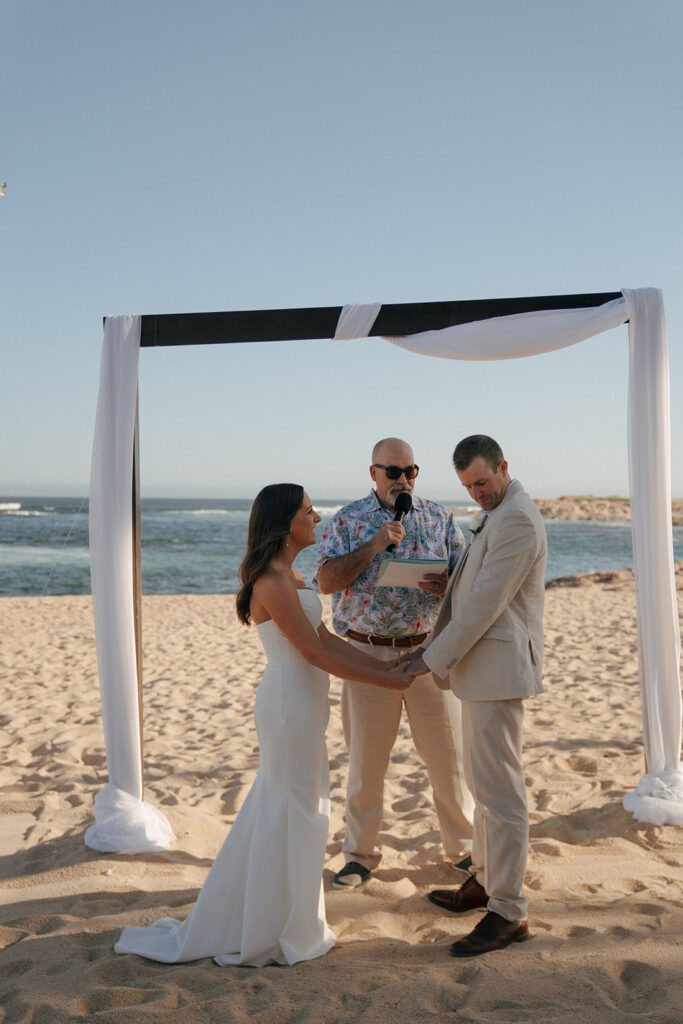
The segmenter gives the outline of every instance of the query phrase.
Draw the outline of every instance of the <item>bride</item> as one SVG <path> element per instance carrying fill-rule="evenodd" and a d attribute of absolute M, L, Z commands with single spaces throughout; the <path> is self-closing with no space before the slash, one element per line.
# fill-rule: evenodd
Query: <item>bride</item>
<path fill-rule="evenodd" d="M 236 601 L 239 620 L 256 624 L 268 661 L 255 698 L 255 719 L 261 755 L 258 775 L 209 873 L 193 910 L 182 923 L 164 917 L 147 927 L 126 927 L 114 949 L 118 953 L 134 953 L 163 962 L 183 962 L 210 956 L 220 965 L 292 964 L 324 955 L 335 942 L 326 921 L 322 877 L 329 821 L 329 784 L 325 732 L 329 714 L 327 673 L 383 687 L 405 689 L 410 682 L 399 669 L 382 670 L 381 664 L 329 633 L 321 621 L 322 603 L 292 566 L 297 553 L 316 542 L 315 528 L 320 518 L 301 485 L 277 484 L 265 487 L 256 498 L 251 512 L 246 553 L 240 569 L 241 588 Z"/>

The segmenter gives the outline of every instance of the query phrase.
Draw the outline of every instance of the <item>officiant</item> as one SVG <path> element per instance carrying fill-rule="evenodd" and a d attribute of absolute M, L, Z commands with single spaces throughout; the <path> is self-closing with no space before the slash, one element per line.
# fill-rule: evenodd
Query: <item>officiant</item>
<path fill-rule="evenodd" d="M 451 512 L 437 503 L 413 495 L 418 472 L 410 445 L 396 437 L 382 438 L 373 448 L 370 474 L 374 487 L 368 495 L 340 509 L 322 533 L 316 581 L 322 593 L 331 594 L 334 630 L 352 644 L 380 660 L 393 661 L 397 655 L 423 643 L 434 626 L 448 578 L 464 549 L 464 538 Z M 427 768 L 446 858 L 457 867 L 468 867 L 471 845 L 473 800 L 465 781 L 462 754 L 461 707 L 452 692 L 438 689 L 430 675 L 423 675 L 401 694 L 344 680 L 342 687 L 342 723 L 349 759 L 346 802 L 345 865 L 334 877 L 334 888 L 359 887 L 382 860 L 377 839 L 382 820 L 384 780 L 404 707 L 415 747 Z M 447 567 L 441 572 L 425 573 L 416 586 L 382 586 L 378 577 L 391 545 L 394 558 L 440 560 Z"/>

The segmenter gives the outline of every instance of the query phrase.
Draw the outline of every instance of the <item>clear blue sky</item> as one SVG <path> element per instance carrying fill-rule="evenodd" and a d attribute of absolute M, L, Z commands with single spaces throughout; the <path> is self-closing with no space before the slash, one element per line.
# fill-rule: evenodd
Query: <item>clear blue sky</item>
<path fill-rule="evenodd" d="M 660 287 L 665 294 L 671 359 L 673 493 L 683 497 L 683 241 L 681 201 L 683 156 L 683 4 L 678 0 L 420 0 L 106 0 L 3 0 L 0 4 L 0 180 L 8 183 L 0 203 L 1 495 L 87 493 L 104 314 L 183 312 L 371 302 L 423 301 Z M 314 496 L 357 496 L 367 490 L 370 447 L 378 437 L 396 433 L 412 442 L 421 470 L 419 493 L 440 498 L 464 498 L 449 463 L 454 442 L 469 432 L 489 432 L 502 443 L 514 474 L 536 495 L 628 493 L 626 438 L 628 339 L 623 328 L 559 353 L 502 363 L 469 363 L 422 358 L 378 340 L 143 350 L 140 363 L 142 495 L 250 496 L 265 483 L 287 478 L 302 482 Z"/>

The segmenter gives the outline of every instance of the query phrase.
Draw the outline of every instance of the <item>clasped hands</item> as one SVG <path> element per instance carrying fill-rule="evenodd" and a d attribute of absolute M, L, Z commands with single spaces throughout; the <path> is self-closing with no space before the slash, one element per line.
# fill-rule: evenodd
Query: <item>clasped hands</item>
<path fill-rule="evenodd" d="M 385 670 L 389 670 L 400 669 L 406 679 L 412 681 L 415 677 L 431 672 L 422 657 L 422 648 L 418 648 L 391 661 L 386 663 Z"/>

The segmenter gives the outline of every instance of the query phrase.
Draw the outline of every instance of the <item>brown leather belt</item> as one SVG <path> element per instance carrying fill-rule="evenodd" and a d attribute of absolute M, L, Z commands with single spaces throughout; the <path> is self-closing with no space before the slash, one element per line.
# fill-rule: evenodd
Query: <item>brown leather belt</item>
<path fill-rule="evenodd" d="M 395 637 L 380 636 L 358 632 L 352 629 L 348 629 L 346 636 L 357 641 L 374 646 L 389 646 L 397 648 L 402 647 L 415 647 L 425 640 L 428 634 L 424 633 L 411 636 Z"/>

